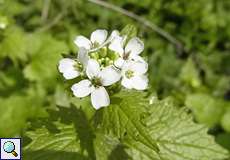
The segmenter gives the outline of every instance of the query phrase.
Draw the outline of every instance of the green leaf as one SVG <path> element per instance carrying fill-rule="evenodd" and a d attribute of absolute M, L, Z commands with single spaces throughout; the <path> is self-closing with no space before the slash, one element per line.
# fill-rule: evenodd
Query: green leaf
<path fill-rule="evenodd" d="M 0 118 L 0 121 L 5 123 L 0 123 L 0 135 L 1 137 L 10 136 L 14 136 L 20 132 L 21 128 L 23 128 L 24 127 L 27 116 L 27 106 L 28 108 L 27 104 L 26 106 L 27 100 L 25 97 L 17 96 L 12 96 L 7 99 L 0 99 L 1 103 L 0 108 L 0 113 L 3 113 Z"/>
<path fill-rule="evenodd" d="M 114 137 L 115 136 L 99 133 L 97 135 L 96 133 L 96 138 L 94 142 L 95 149 L 96 155 L 96 159 L 105 160 L 127 160 L 132 158 L 127 154 L 125 150 L 127 147 L 122 144 L 121 143 L 118 138 Z"/>
<path fill-rule="evenodd" d="M 62 86 L 58 85 L 57 85 L 54 97 L 55 105 L 65 107 L 70 107 L 70 99 L 68 95 L 68 93 Z"/>
<path fill-rule="evenodd" d="M 143 119 L 143 121 L 146 127 L 146 132 L 151 133 L 151 137 L 156 140 L 160 150 L 155 159 L 176 160 L 195 160 L 199 159 L 206 160 L 212 160 L 223 159 L 229 157 L 228 152 L 215 143 L 214 138 L 207 134 L 208 130 L 205 126 L 194 123 L 192 115 L 188 115 L 183 107 L 179 110 L 171 103 L 165 100 L 164 101 L 156 102 L 153 104 L 147 113 L 151 115 Z M 140 152 L 145 152 L 141 147 L 141 145 L 137 145 Z"/>
<path fill-rule="evenodd" d="M 27 50 L 26 46 L 27 42 L 26 35 L 20 28 L 16 27 L 8 27 L 4 33 L 5 36 L 2 42 L 1 44 L 0 42 L 0 58 L 3 57 L 7 57 L 11 58 L 14 63 L 17 63 L 17 60 L 26 61 L 27 59 Z"/>
<path fill-rule="evenodd" d="M 39 38 L 42 43 L 42 45 L 38 40 L 37 43 L 36 48 L 32 54 L 32 58 L 29 64 L 25 67 L 24 72 L 25 77 L 31 81 L 43 82 L 44 85 L 49 85 L 50 89 L 52 87 L 51 86 L 55 84 L 58 73 L 57 67 L 58 63 L 58 62 L 61 58 L 61 53 L 65 53 L 69 51 L 68 50 L 67 45 L 63 42 L 59 41 L 55 39 L 50 36 L 43 35 L 41 36 L 36 37 Z"/>
<path fill-rule="evenodd" d="M 228 133 L 220 133 L 222 134 L 218 134 L 216 138 L 216 141 L 222 146 L 226 148 L 230 151 L 230 143 L 229 138 L 230 140 L 230 134 Z"/>
<path fill-rule="evenodd" d="M 196 88 L 200 87 L 201 83 L 199 76 L 199 73 L 194 63 L 191 58 L 185 63 L 185 64 L 182 69 L 180 75 L 181 80 L 185 83 L 195 88 Z"/>
<path fill-rule="evenodd" d="M 168 100 L 159 101 L 155 100 L 151 105 L 145 94 L 138 92 L 123 92 L 111 97 L 111 105 L 98 111 L 93 119 L 86 116 L 86 107 L 93 107 L 88 104 L 88 98 L 86 103 L 77 103 L 77 107 L 64 108 L 60 107 L 58 111 L 49 112 L 51 117 L 47 120 L 43 120 L 40 125 L 32 125 L 30 130 L 26 134 L 32 141 L 24 149 L 25 159 L 34 160 L 44 159 L 42 160 L 63 159 L 67 157 L 70 159 L 98 159 L 102 160 L 111 159 L 118 160 L 132 159 L 140 160 L 138 159 L 150 160 L 154 159 L 158 160 L 196 160 L 200 159 L 205 160 L 220 160 L 228 157 L 228 152 L 223 149 L 215 143 L 214 138 L 207 134 L 207 128 L 202 125 L 195 124 L 192 119 L 192 116 L 187 114 L 183 107 L 180 111 Z"/>
<path fill-rule="evenodd" d="M 1 117 L 0 115 L 0 121 L 3 123 L 0 123 L 0 137 L 10 137 L 19 135 L 21 131 L 25 126 L 26 124 L 26 120 L 29 118 L 39 117 L 45 115 L 45 111 L 42 109 L 41 105 L 41 95 L 37 91 L 33 90 L 27 92 L 30 94 L 24 95 L 12 95 L 6 99 L 2 98 L 0 98 L 1 105 L 0 106 L 0 113 L 2 113 Z"/>
<path fill-rule="evenodd" d="M 87 120 L 85 113 L 80 109 L 74 107 L 66 108 L 62 108 L 60 106 L 58 111 L 51 111 L 49 112 L 51 116 L 49 119 L 35 122 L 31 127 L 31 131 L 27 131 L 26 135 L 32 142 L 24 148 L 24 158 L 30 160 L 41 160 L 39 159 L 48 160 L 58 160 L 69 159 L 73 160 L 94 159 L 96 158 L 102 160 L 107 158 L 113 150 L 117 152 L 123 153 L 123 154 L 115 156 L 119 157 L 124 156 L 125 153 L 122 149 L 121 145 L 119 145 L 119 140 L 115 137 L 99 134 L 101 133 L 94 134 Z"/>
<path fill-rule="evenodd" d="M 188 95 L 185 102 L 188 107 L 191 108 L 191 109 L 195 115 L 197 120 L 200 122 L 204 123 L 211 127 L 219 123 L 220 120 L 225 110 L 225 103 L 221 100 L 210 96 L 206 94 L 191 94 L 193 95 Z"/>
<path fill-rule="evenodd" d="M 141 123 L 140 119 L 142 114 L 146 111 L 146 105 L 148 105 L 148 101 L 146 100 L 141 92 L 136 92 L 134 93 L 130 92 L 126 93 L 127 92 L 123 93 L 111 98 L 112 104 L 110 107 L 106 108 L 103 110 L 99 111 L 95 117 L 97 122 L 98 122 L 98 126 L 96 126 L 104 131 L 102 132 L 109 133 L 111 132 L 120 139 L 123 139 L 127 137 L 127 135 L 130 135 L 129 139 L 130 138 L 135 141 L 137 140 L 141 142 L 143 144 L 147 146 L 153 151 L 157 151 L 159 149 L 157 148 L 155 139 L 151 139 L 150 133 L 146 132 L 145 131 L 145 126 Z"/>
<path fill-rule="evenodd" d="M 86 159 L 84 155 L 84 154 L 81 153 L 80 142 L 79 144 L 79 139 L 76 135 L 75 131 L 74 126 L 73 124 L 65 125 L 67 124 L 56 123 L 55 126 L 56 131 L 57 129 L 57 133 L 53 133 L 48 130 L 48 129 L 44 127 L 40 128 L 35 131 L 27 132 L 27 136 L 29 136 L 32 140 L 32 141 L 28 146 L 24 148 L 24 159 L 27 160 L 61 160 L 65 159 L 78 160 L 82 160 Z"/>
<path fill-rule="evenodd" d="M 127 92 L 114 96 L 111 100 L 112 104 L 111 106 L 99 111 L 96 116 L 98 130 L 102 130 L 105 134 L 112 133 L 121 140 L 121 143 L 128 147 L 126 150 L 133 159 L 147 159 L 180 160 L 188 159 L 195 160 L 199 159 L 206 160 L 212 160 L 227 158 L 227 152 L 215 143 L 213 137 L 207 135 L 207 128 L 202 125 L 195 124 L 192 119 L 192 116 L 187 114 L 184 109 L 179 110 L 173 104 L 168 101 L 156 101 L 154 104 L 150 105 L 144 94 L 140 92 Z M 155 147 L 156 144 L 158 147 L 158 151 Z"/>

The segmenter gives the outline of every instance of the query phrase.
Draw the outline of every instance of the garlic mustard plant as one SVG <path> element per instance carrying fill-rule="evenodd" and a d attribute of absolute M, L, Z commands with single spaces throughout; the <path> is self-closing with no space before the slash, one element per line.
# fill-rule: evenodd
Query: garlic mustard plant
<path fill-rule="evenodd" d="M 99 109 L 110 105 L 110 101 L 109 92 L 110 88 L 107 86 L 116 85 L 120 85 L 128 89 L 145 90 L 148 86 L 148 78 L 146 74 L 148 69 L 148 65 L 146 61 L 139 55 L 144 49 L 144 44 L 138 37 L 134 37 L 128 40 L 127 35 L 122 35 L 116 30 L 112 31 L 111 35 L 108 37 L 108 31 L 103 29 L 99 29 L 91 33 L 90 39 L 89 39 L 81 35 L 75 38 L 74 42 L 79 49 L 77 59 L 65 58 L 60 60 L 58 68 L 59 70 L 67 80 L 76 78 L 80 76 L 80 80 L 76 83 L 72 85 L 71 89 L 75 97 L 82 98 L 91 95 L 91 101 L 92 105 L 95 109 Z"/>

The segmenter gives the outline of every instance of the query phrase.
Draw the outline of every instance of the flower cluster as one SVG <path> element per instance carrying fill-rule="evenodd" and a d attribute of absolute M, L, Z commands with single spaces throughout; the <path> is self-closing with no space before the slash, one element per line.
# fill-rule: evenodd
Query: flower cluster
<path fill-rule="evenodd" d="M 90 39 L 83 36 L 77 36 L 74 41 L 78 48 L 78 56 L 74 59 L 68 58 L 64 58 L 60 60 L 58 68 L 61 73 L 63 74 L 64 78 L 68 80 L 80 77 L 80 81 L 72 86 L 71 89 L 74 95 L 74 96 L 82 98 L 91 95 L 91 101 L 94 108 L 97 109 L 110 105 L 110 100 L 109 95 L 107 91 L 108 87 L 116 83 L 117 85 L 121 80 L 121 85 L 128 89 L 145 90 L 148 85 L 148 79 L 146 75 L 148 65 L 140 55 L 140 54 L 144 49 L 144 44 L 139 38 L 135 37 L 128 39 L 126 35 L 122 35 L 116 30 L 112 32 L 110 36 L 108 36 L 108 32 L 105 30 L 99 29 L 91 33 Z"/>

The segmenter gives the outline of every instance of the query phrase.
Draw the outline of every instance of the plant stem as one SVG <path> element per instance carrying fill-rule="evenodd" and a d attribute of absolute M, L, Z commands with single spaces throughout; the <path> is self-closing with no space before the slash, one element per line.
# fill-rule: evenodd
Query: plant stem
<path fill-rule="evenodd" d="M 129 17 L 137 21 L 143 25 L 151 29 L 163 37 L 170 42 L 176 46 L 178 52 L 181 53 L 183 51 L 183 47 L 182 43 L 170 34 L 159 27 L 153 23 L 149 21 L 144 18 L 137 15 L 132 12 L 129 11 L 117 6 L 112 4 L 105 1 L 99 0 L 87 0 L 90 2 L 104 7 L 120 13 Z"/>
<path fill-rule="evenodd" d="M 43 32 L 47 30 L 48 30 L 54 26 L 64 17 L 65 14 L 66 13 L 62 12 L 58 14 L 51 22 L 44 26 L 38 29 L 37 32 Z"/>
<path fill-rule="evenodd" d="M 49 14 L 49 11 L 51 0 L 44 0 L 44 3 L 41 15 L 41 20 L 43 23 L 46 22 L 47 19 Z"/>

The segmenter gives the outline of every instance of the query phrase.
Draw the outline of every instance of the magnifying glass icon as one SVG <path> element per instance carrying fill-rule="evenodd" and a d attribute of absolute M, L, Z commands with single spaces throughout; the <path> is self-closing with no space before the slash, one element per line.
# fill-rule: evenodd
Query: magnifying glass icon
<path fill-rule="evenodd" d="M 15 146 L 13 142 L 9 141 L 8 141 L 4 143 L 3 148 L 5 152 L 10 153 L 16 157 L 19 155 L 15 152 Z"/>

